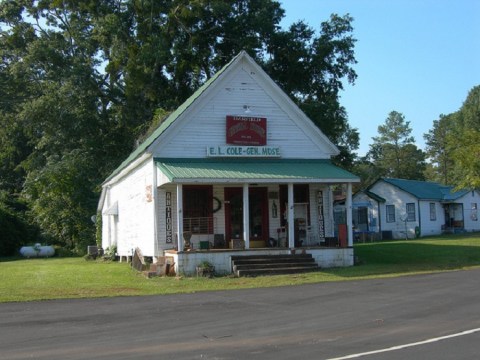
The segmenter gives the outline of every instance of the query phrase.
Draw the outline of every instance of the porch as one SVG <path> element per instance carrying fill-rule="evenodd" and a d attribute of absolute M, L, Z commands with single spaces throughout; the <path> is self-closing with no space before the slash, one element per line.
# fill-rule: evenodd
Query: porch
<path fill-rule="evenodd" d="M 215 266 L 217 274 L 232 274 L 232 256 L 267 255 L 283 255 L 299 253 L 311 254 L 318 266 L 325 267 L 353 265 L 353 239 L 351 215 L 347 213 L 347 223 L 341 236 L 334 230 L 332 187 L 342 188 L 346 195 L 346 206 L 351 208 L 352 183 L 357 181 L 356 177 L 332 165 L 329 161 L 319 160 L 245 159 L 193 159 L 188 160 L 156 159 L 157 169 L 157 224 L 162 224 L 164 218 L 166 226 L 157 228 L 159 242 L 158 249 L 164 251 L 166 256 L 174 256 L 176 273 L 195 274 L 195 267 L 206 260 Z"/>
<path fill-rule="evenodd" d="M 445 218 L 445 223 L 441 227 L 442 233 L 458 233 L 465 232 L 465 227 L 464 220 L 465 220 L 463 204 L 459 203 L 447 202 L 449 203 L 443 203 L 444 214 Z"/>
<path fill-rule="evenodd" d="M 215 268 L 215 273 L 221 275 L 233 274 L 232 258 L 266 255 L 285 255 L 306 254 L 311 255 L 318 267 L 322 268 L 354 266 L 354 253 L 352 247 L 341 248 L 339 247 L 306 247 L 299 249 L 280 248 L 238 249 L 221 249 L 199 250 L 182 251 L 170 250 L 165 251 L 165 256 L 172 257 L 175 264 L 175 270 L 177 274 L 192 275 L 196 275 L 196 267 L 205 262 L 212 264 Z"/>

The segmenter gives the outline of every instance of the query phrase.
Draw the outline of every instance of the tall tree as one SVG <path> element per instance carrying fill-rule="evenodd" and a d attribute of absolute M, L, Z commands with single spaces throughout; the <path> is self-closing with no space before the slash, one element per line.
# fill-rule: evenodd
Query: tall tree
<path fill-rule="evenodd" d="M 447 115 L 440 115 L 440 119 L 433 122 L 433 128 L 424 136 L 427 146 L 427 153 L 431 160 L 431 166 L 429 170 L 430 178 L 447 184 L 454 185 L 458 188 L 478 188 L 480 184 L 480 92 L 480 86 L 475 86 L 470 90 L 464 103 L 458 111 Z"/>
<path fill-rule="evenodd" d="M 426 155 L 430 160 L 432 168 L 430 172 L 431 176 L 427 176 L 427 180 L 436 181 L 446 185 L 453 185 L 453 170 L 454 164 L 448 143 L 448 138 L 450 137 L 453 130 L 453 125 L 455 121 L 453 113 L 449 115 L 440 115 L 439 119 L 433 121 L 433 128 L 427 133 L 423 135 L 426 142 Z"/>
<path fill-rule="evenodd" d="M 414 142 L 414 138 L 411 134 L 410 122 L 406 121 L 404 115 L 393 110 L 389 114 L 384 124 L 377 127 L 379 136 L 373 138 L 373 143 L 370 147 L 369 155 L 378 171 L 378 175 L 398 178 L 424 180 L 425 160 L 425 155 L 422 150 L 418 149 Z"/>
<path fill-rule="evenodd" d="M 297 103 L 300 107 L 333 142 L 337 144 L 341 151 L 338 162 L 347 168 L 351 168 L 355 159 L 354 151 L 359 147 L 359 137 L 357 129 L 352 128 L 348 125 L 346 110 L 340 105 L 339 96 L 344 81 L 354 83 L 357 75 L 352 67 L 356 62 L 354 55 L 354 46 L 356 41 L 352 35 L 352 17 L 348 15 L 341 17 L 333 13 L 328 21 L 322 22 L 319 36 L 313 29 L 302 22 L 293 23 L 287 31 L 278 31 L 274 33 L 271 46 L 267 49 L 271 56 L 266 62 L 265 66 L 270 75 L 278 82 Z"/>
<path fill-rule="evenodd" d="M 241 50 L 246 50 L 256 59 L 342 151 L 341 161 L 346 164 L 351 163 L 358 144 L 358 131 L 349 127 L 345 110 L 339 103 L 339 95 L 345 81 L 353 83 L 356 79 L 352 17 L 333 15 L 321 25 L 318 32 L 300 21 L 286 30 L 279 28 L 284 12 L 279 2 L 271 0 L 174 0 L 168 1 L 104 0 L 52 1 L 8 0 L 0 3 L 0 140 L 0 190 L 20 194 L 27 200 L 34 221 L 41 227 L 44 235 L 80 249 L 87 243 L 93 243 L 94 228 L 90 226 L 90 215 L 95 213 L 94 199 L 98 194 L 99 184 L 135 146 L 135 140 L 148 129 L 155 115 L 173 110 Z"/>
<path fill-rule="evenodd" d="M 452 159 L 454 163 L 454 183 L 457 188 L 480 188 L 480 86 L 474 86 L 470 91 L 465 101 L 460 109 L 455 115 L 455 127 L 452 135 L 448 137 L 449 147 L 452 152 Z"/>

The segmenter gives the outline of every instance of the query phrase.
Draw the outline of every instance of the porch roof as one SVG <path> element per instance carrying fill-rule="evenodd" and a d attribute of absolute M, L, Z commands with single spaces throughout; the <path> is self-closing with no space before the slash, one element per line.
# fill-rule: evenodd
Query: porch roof
<path fill-rule="evenodd" d="M 259 183 L 273 182 L 312 183 L 358 182 L 359 178 L 353 174 L 332 164 L 330 160 L 322 159 L 250 159 L 246 158 L 236 159 L 211 159 L 207 158 L 189 159 L 174 159 L 156 158 L 156 165 L 171 182 L 180 183 L 199 183 L 203 182 L 216 183 L 250 182 Z"/>

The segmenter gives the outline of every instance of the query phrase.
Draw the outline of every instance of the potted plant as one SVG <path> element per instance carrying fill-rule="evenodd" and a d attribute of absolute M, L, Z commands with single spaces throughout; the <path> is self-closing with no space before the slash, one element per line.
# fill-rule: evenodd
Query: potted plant
<path fill-rule="evenodd" d="M 208 277 L 210 278 L 214 276 L 215 271 L 215 267 L 210 262 L 206 261 L 202 261 L 197 267 L 196 265 L 196 272 L 197 276 Z"/>

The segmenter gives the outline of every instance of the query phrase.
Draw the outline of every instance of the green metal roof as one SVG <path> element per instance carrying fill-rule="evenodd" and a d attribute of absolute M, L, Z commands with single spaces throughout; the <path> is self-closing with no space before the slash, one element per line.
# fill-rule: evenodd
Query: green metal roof
<path fill-rule="evenodd" d="M 282 159 L 229 159 L 155 159 L 158 168 L 166 175 L 170 182 L 191 183 L 204 181 L 213 182 L 292 182 L 325 182 L 332 181 L 359 182 L 358 177 L 332 164 L 330 160 Z"/>
<path fill-rule="evenodd" d="M 455 200 L 465 195 L 469 191 L 467 190 L 453 191 L 454 186 L 447 186 L 432 182 L 414 180 L 410 180 L 390 178 L 381 178 L 385 182 L 395 186 L 400 189 L 409 193 L 421 200 L 433 200 L 444 201 Z"/>

